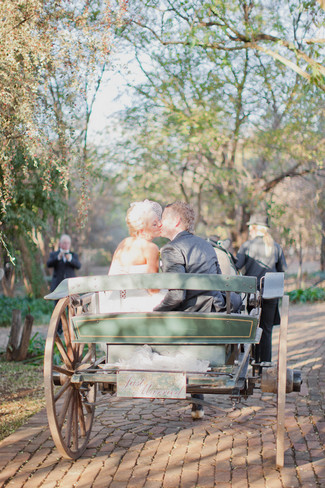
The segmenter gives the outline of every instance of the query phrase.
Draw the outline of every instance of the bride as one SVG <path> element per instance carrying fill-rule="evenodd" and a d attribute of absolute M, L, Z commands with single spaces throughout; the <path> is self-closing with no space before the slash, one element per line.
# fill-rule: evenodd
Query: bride
<path fill-rule="evenodd" d="M 156 237 L 160 237 L 161 225 L 162 208 L 159 203 L 145 199 L 147 200 L 131 203 L 126 215 L 126 221 L 130 235 L 121 241 L 114 253 L 108 275 L 143 273 L 155 273 L 159 272 L 159 247 L 151 241 Z M 118 312 L 138 311 L 142 312 L 151 311 L 163 298 L 166 290 L 123 290 L 119 291 L 113 291 L 100 294 L 100 312 L 109 312 L 113 313 Z"/>

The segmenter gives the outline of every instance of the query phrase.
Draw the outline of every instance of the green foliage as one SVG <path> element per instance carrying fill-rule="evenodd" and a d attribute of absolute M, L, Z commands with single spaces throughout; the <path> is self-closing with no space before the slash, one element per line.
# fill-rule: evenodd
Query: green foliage
<path fill-rule="evenodd" d="M 114 25 L 121 26 L 127 3 L 123 0 L 110 1 L 106 0 L 50 0 L 46 1 L 36 0 L 14 3 L 10 0 L 1 0 L 0 5 L 0 37 L 1 41 L 0 62 L 0 219 L 0 268 L 9 260 L 17 264 L 13 278 L 23 277 L 27 292 L 39 297 L 43 295 L 44 281 L 40 268 L 40 252 L 44 260 L 48 236 L 67 230 L 71 233 L 84 222 L 88 212 L 90 179 L 94 174 L 93 167 L 97 164 L 96 151 L 90 149 L 87 141 L 89 121 L 96 95 L 107 67 L 114 33 Z M 39 246 L 38 255 L 32 247 L 36 241 Z M 7 284 L 7 291 L 14 279 Z M 75 217 L 79 208 L 79 219 Z"/>
<path fill-rule="evenodd" d="M 23 362 L 33 365 L 39 365 L 43 364 L 44 360 L 45 347 L 46 339 L 38 332 L 36 332 L 29 341 L 28 354 L 27 359 Z M 62 357 L 60 353 L 56 344 L 54 344 L 53 355 L 53 364 L 58 365 L 62 364 Z"/>
<path fill-rule="evenodd" d="M 49 323 L 50 318 L 53 311 L 53 302 L 38 298 L 22 297 L 17 297 L 13 298 L 0 295 L 0 308 L 1 312 L 0 317 L 0 326 L 4 327 L 6 326 L 10 326 L 12 321 L 12 310 L 17 309 L 21 310 L 23 319 L 27 314 L 31 314 L 34 318 L 34 325 L 40 325 Z"/>
<path fill-rule="evenodd" d="M 297 289 L 290 292 L 288 294 L 291 302 L 297 303 L 298 302 L 302 303 L 311 302 L 311 303 L 325 300 L 325 288 L 313 287 L 309 287 L 311 288 L 303 289 Z"/>
<path fill-rule="evenodd" d="M 43 362 L 44 357 L 45 343 L 45 338 L 38 332 L 36 332 L 30 339 L 29 343 L 27 359 L 24 361 L 30 364 L 37 365 Z"/>
<path fill-rule="evenodd" d="M 120 181 L 126 185 L 125 198 L 152 197 L 164 203 L 177 199 L 183 199 L 192 203 L 197 213 L 197 229 L 201 224 L 208 235 L 218 228 L 231 238 L 235 249 L 245 236 L 246 223 L 252 211 L 270 209 L 274 230 L 284 228 L 283 212 L 288 213 L 288 200 L 284 197 L 286 190 L 275 194 L 277 188 L 288 183 L 289 179 L 324 174 L 323 164 L 324 152 L 322 143 L 323 93 L 322 88 L 296 72 L 296 67 L 309 71 L 317 58 L 317 70 L 323 69 L 321 49 L 317 44 L 309 49 L 306 39 L 311 37 L 316 21 L 310 14 L 309 6 L 295 0 L 290 5 L 277 1 L 271 4 L 265 1 L 252 3 L 221 1 L 186 2 L 175 0 L 171 9 L 170 3 L 136 0 L 130 8 L 129 22 L 124 31 L 125 38 L 134 48 L 140 68 L 145 76 L 140 84 L 136 82 L 132 108 L 121 113 L 121 137 L 117 136 L 113 125 L 114 136 L 108 159 L 114 164 Z M 290 244 L 296 238 L 296 233 L 281 236 Z M 320 8 L 315 5 L 321 23 L 324 16 Z"/>
<path fill-rule="evenodd" d="M 0 236 L 3 244 L 0 248 L 0 256 L 1 266 L 8 261 L 8 254 L 14 256 L 16 278 L 24 278 L 25 282 L 30 287 L 25 291 L 36 297 L 44 296 L 47 287 L 42 269 L 42 258 L 41 253 L 36 243 L 36 234 L 47 231 L 48 219 L 58 220 L 64 213 L 66 206 L 64 199 L 64 188 L 61 183 L 60 173 L 52 167 L 51 174 L 52 186 L 50 191 L 45 191 L 42 185 L 44 181 L 44 169 L 42 163 L 31 157 L 28 151 L 20 146 L 16 149 L 10 146 L 12 153 L 11 167 L 12 189 L 15 195 L 5 205 L 0 205 Z M 4 182 L 2 189 L 0 184 L 0 188 L 3 192 L 5 176 L 0 164 L 0 181 Z"/>
<path fill-rule="evenodd" d="M 92 259 L 92 262 L 94 266 L 104 266 L 108 267 L 110 264 L 112 257 L 111 253 L 106 251 L 102 249 L 98 249 L 94 255 Z"/>
<path fill-rule="evenodd" d="M 64 207 L 63 199 L 64 193 L 64 189 L 61 184 L 61 178 L 60 174 L 56 169 L 52 169 L 51 174 L 52 185 L 49 191 L 44 191 L 42 184 L 44 177 L 44 169 L 40 161 L 36 161 L 24 148 L 20 147 L 17 149 L 11 148 L 8 153 L 11 152 L 12 159 L 11 164 L 12 190 L 16 194 L 7 202 L 6 206 L 0 207 L 0 214 L 1 228 L 10 251 L 15 252 L 22 246 L 19 245 L 20 235 L 25 242 L 27 238 L 30 242 L 32 231 L 45 230 L 47 218 L 51 216 L 57 219 L 63 213 Z M 5 175 L 0 166 L 0 181 L 4 181 Z"/>

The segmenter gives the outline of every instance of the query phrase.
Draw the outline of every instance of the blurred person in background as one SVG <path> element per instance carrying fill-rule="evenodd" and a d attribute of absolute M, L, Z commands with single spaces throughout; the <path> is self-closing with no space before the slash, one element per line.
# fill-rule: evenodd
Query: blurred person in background
<path fill-rule="evenodd" d="M 70 250 L 71 246 L 71 239 L 69 235 L 63 234 L 60 238 L 59 245 L 59 249 L 55 251 L 51 252 L 47 264 L 47 268 L 54 268 L 51 283 L 50 290 L 51 292 L 66 278 L 76 277 L 75 270 L 81 268 L 81 264 L 79 260 L 78 255 Z"/>
<path fill-rule="evenodd" d="M 263 214 L 257 214 L 252 216 L 247 225 L 249 226 L 249 239 L 240 248 L 237 254 L 236 261 L 236 268 L 241 271 L 243 275 L 257 277 L 257 288 L 260 289 L 261 278 L 268 272 L 284 272 L 287 266 L 283 251 L 280 245 L 274 241 L 269 231 L 269 226 L 268 217 Z M 280 317 L 278 303 L 278 299 L 262 299 L 262 306 L 260 322 L 260 326 L 263 330 L 260 343 L 255 346 L 255 361 L 259 363 L 262 362 L 271 362 L 272 358 L 272 332 L 273 326 L 280 324 Z"/>

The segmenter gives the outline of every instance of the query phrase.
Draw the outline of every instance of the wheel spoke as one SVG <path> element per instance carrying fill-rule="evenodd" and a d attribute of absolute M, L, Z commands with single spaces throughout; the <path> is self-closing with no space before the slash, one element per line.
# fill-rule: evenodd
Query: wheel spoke
<path fill-rule="evenodd" d="M 79 365 L 80 364 L 82 360 L 82 356 L 84 351 L 85 343 L 76 343 L 74 344 L 76 347 L 76 355 L 75 353 L 76 361 Z"/>
<path fill-rule="evenodd" d="M 73 394 L 73 390 L 70 388 L 68 391 L 61 410 L 60 413 L 58 420 L 58 424 L 60 428 L 61 429 L 63 425 L 67 412 L 71 403 L 71 399 Z"/>
<path fill-rule="evenodd" d="M 80 426 L 81 433 L 82 437 L 85 437 L 86 433 L 86 429 L 85 420 L 82 403 L 81 395 L 79 393 L 78 395 L 78 414 Z"/>
<path fill-rule="evenodd" d="M 59 336 L 57 335 L 55 338 L 55 342 L 61 355 L 62 359 L 64 363 L 69 369 L 73 369 L 73 366 L 61 340 Z"/>
<path fill-rule="evenodd" d="M 74 361 L 75 357 L 71 342 L 70 331 L 67 317 L 66 312 L 62 314 L 61 319 L 63 334 L 66 346 L 66 350 L 69 357 L 72 363 Z"/>
<path fill-rule="evenodd" d="M 55 365 L 53 367 L 53 371 L 69 376 L 72 376 L 73 375 L 73 371 L 70 371 L 63 368 L 59 366 Z"/>
<path fill-rule="evenodd" d="M 71 386 L 70 380 L 69 378 L 55 395 L 54 398 L 54 402 L 57 402 L 68 388 Z"/>
<path fill-rule="evenodd" d="M 85 356 L 84 357 L 80 364 L 82 364 L 86 363 L 90 360 L 93 360 L 94 355 L 95 351 L 93 346 L 95 346 L 92 343 L 90 346 L 89 344 L 89 349 Z"/>
<path fill-rule="evenodd" d="M 66 427 L 66 443 L 69 448 L 70 448 L 71 441 L 71 437 L 73 420 L 73 409 L 74 403 L 73 399 L 75 391 L 73 389 L 71 393 L 71 398 L 72 400 L 69 405 L 68 412 Z"/>
<path fill-rule="evenodd" d="M 78 436 L 79 432 L 78 425 L 78 398 L 79 394 L 77 390 L 76 389 L 74 393 L 73 412 L 73 441 L 74 449 L 77 450 L 78 448 Z"/>

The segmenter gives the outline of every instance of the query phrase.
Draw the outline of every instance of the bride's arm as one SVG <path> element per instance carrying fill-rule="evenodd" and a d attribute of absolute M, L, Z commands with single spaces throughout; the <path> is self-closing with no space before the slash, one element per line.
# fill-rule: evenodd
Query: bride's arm
<path fill-rule="evenodd" d="M 146 254 L 147 270 L 148 273 L 158 273 L 159 269 L 159 249 L 157 245 L 153 243 L 150 243 L 146 250 Z M 150 289 L 147 291 L 151 294 L 157 293 L 161 290 L 157 289 Z"/>

